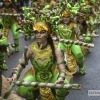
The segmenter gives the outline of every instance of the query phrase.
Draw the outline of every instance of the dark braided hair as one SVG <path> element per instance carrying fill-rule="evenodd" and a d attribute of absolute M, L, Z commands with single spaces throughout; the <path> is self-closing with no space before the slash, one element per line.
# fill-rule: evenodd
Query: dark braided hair
<path fill-rule="evenodd" d="M 49 33 L 47 40 L 47 41 L 50 46 L 52 50 L 52 52 L 54 59 L 53 59 L 55 63 L 56 61 L 56 57 L 55 52 L 55 48 L 51 35 Z"/>

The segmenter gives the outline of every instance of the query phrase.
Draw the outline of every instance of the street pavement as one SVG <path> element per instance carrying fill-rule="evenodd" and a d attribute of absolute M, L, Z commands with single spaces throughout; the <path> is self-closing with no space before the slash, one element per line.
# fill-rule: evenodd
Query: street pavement
<path fill-rule="evenodd" d="M 94 48 L 91 48 L 91 53 L 87 54 L 85 57 L 86 74 L 87 75 L 80 75 L 77 73 L 74 77 L 73 83 L 77 83 L 82 85 L 83 88 L 80 90 L 71 90 L 69 95 L 67 96 L 65 100 L 100 100 L 100 37 L 99 38 L 95 38 L 93 44 L 94 42 Z M 88 91 L 89 91 L 92 90 L 98 90 L 99 92 L 98 94 L 99 96 L 90 96 L 88 95 Z M 99 29 L 98 34 L 100 34 L 100 30 Z"/>
<path fill-rule="evenodd" d="M 100 100 L 100 37 L 97 38 L 95 38 L 93 42 L 94 44 L 94 48 L 91 48 L 91 52 L 86 55 L 85 58 L 85 63 L 84 61 L 86 68 L 86 73 L 85 75 L 81 75 L 77 72 L 74 76 L 74 78 L 73 83 L 77 83 L 82 85 L 82 89 L 80 90 L 70 90 L 70 92 L 68 96 L 67 95 L 65 100 Z M 24 36 L 22 35 L 20 35 L 20 52 L 16 52 L 8 58 L 6 54 L 5 60 L 6 58 L 6 62 L 9 68 L 9 70 L 3 72 L 3 74 L 5 77 L 9 77 L 11 74 L 13 70 L 13 68 L 17 66 L 19 58 L 21 57 L 24 51 L 24 46 L 26 45 L 28 46 L 31 42 L 32 44 L 33 39 L 31 39 L 27 41 L 24 40 Z M 89 96 L 88 93 L 89 90 L 99 90 L 99 96 Z M 13 40 L 11 32 L 10 31 L 8 41 L 11 43 L 13 43 Z M 29 63 L 26 67 L 23 71 L 19 79 L 20 79 L 23 74 L 27 69 L 28 68 L 27 66 L 31 66 L 30 61 Z M 98 33 L 98 35 L 100 31 L 99 29 Z"/>

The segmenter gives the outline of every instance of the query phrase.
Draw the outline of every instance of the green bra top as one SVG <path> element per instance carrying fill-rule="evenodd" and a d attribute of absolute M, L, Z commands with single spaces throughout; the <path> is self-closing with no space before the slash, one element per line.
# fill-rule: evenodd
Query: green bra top
<path fill-rule="evenodd" d="M 35 76 L 37 81 L 42 82 L 49 82 L 53 77 L 53 69 L 52 71 L 53 67 L 54 64 L 53 61 L 52 51 L 50 45 L 47 45 L 47 47 L 43 49 L 40 49 L 35 41 L 31 46 L 30 44 L 30 48 L 31 48 L 33 52 L 33 56 L 32 54 L 30 60 L 35 70 Z M 38 59 L 44 60 L 41 64 L 38 60 Z"/>

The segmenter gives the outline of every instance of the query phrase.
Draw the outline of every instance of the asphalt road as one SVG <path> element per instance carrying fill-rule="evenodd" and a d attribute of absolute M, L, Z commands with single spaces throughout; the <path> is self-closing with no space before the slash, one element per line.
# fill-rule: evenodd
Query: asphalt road
<path fill-rule="evenodd" d="M 71 90 L 69 95 L 65 97 L 67 98 L 64 100 L 100 100 L 100 36 L 99 38 L 95 38 L 94 41 L 94 46 L 95 44 L 94 48 L 91 48 L 91 53 L 87 54 L 85 57 L 86 74 L 87 75 L 79 75 L 78 72 L 75 74 L 74 78 L 73 83 L 77 83 L 82 85 L 83 88 L 80 90 Z M 14 67 L 16 67 L 16 66 L 18 63 L 19 58 L 21 57 L 24 50 L 24 46 L 26 45 L 28 46 L 31 42 L 32 44 L 33 39 L 29 40 L 30 41 L 26 41 L 25 42 L 24 37 L 23 35 L 20 35 L 20 52 L 15 52 L 9 59 L 7 56 L 5 57 L 7 65 L 8 65 L 9 69 L 9 70 L 3 72 L 3 74 L 5 77 L 9 77 L 10 76 L 12 72 Z M 99 96 L 89 96 L 88 94 L 88 90 L 99 90 Z M 11 32 L 9 34 L 9 42 L 12 43 L 13 43 L 13 40 Z M 22 77 L 23 73 L 28 69 L 26 67 L 25 71 L 24 69 L 21 75 Z M 27 66 L 30 66 L 31 65 L 29 61 L 29 65 Z M 100 31 L 98 31 L 98 35 L 99 33 Z"/>

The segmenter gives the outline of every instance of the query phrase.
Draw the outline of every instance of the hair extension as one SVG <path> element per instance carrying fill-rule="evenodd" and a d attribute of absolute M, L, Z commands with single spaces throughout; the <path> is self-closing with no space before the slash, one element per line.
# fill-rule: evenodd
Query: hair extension
<path fill-rule="evenodd" d="M 55 49 L 53 41 L 50 35 L 51 34 L 49 34 L 47 39 L 48 43 L 50 46 L 52 50 L 52 53 L 54 58 L 54 62 L 56 62 Z"/>
<path fill-rule="evenodd" d="M 85 28 L 87 28 L 88 27 L 85 20 L 82 22 L 82 26 Z M 79 23 L 78 19 L 77 22 Z"/>
<path fill-rule="evenodd" d="M 86 21 L 83 21 L 82 25 L 86 27 L 87 27 Z"/>

